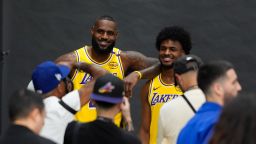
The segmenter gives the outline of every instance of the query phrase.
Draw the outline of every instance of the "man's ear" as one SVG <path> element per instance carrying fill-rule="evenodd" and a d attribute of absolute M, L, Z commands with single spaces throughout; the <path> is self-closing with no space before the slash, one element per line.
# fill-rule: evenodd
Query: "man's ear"
<path fill-rule="evenodd" d="M 72 90 L 74 89 L 73 82 L 71 80 L 67 82 L 66 81 L 66 85 L 68 92 L 74 91 Z"/>
<path fill-rule="evenodd" d="M 182 79 L 182 78 L 179 74 L 175 73 L 174 76 L 176 80 L 176 81 L 180 82 Z"/>
<path fill-rule="evenodd" d="M 44 119 L 46 115 L 45 110 L 41 110 L 38 108 L 32 108 L 34 109 L 30 112 L 29 117 L 29 119 L 32 121 L 30 125 L 31 130 L 37 134 L 39 134 L 39 133 L 42 128 L 44 124 Z"/>
<path fill-rule="evenodd" d="M 219 83 L 214 83 L 213 85 L 213 89 L 216 94 L 221 97 L 223 97 L 224 93 L 224 90 L 221 84 Z"/>
<path fill-rule="evenodd" d="M 34 109 L 30 112 L 29 116 L 33 121 L 37 121 L 38 117 L 39 115 L 40 117 L 40 112 L 38 108 L 32 108 Z"/>
<path fill-rule="evenodd" d="M 92 26 L 90 30 L 91 35 L 95 34 L 94 33 L 94 28 L 96 27 Z"/>
<path fill-rule="evenodd" d="M 64 94 L 63 93 L 65 94 L 66 89 L 65 91 L 65 85 L 66 85 L 64 81 L 62 81 L 58 84 L 57 89 L 60 94 Z M 62 97 L 61 95 L 60 98 Z"/>

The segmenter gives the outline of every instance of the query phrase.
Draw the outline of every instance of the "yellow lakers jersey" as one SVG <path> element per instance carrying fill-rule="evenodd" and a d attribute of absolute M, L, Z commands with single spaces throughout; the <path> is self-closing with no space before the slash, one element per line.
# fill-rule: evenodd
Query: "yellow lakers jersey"
<path fill-rule="evenodd" d="M 161 108 L 163 104 L 181 95 L 182 95 L 182 91 L 177 87 L 173 84 L 168 84 L 164 83 L 161 79 L 161 74 L 157 76 L 152 80 L 151 80 L 148 93 L 148 100 L 151 110 L 151 114 L 150 133 L 150 144 L 156 144 L 157 140 L 158 126 L 158 120 L 160 108 Z"/>
<path fill-rule="evenodd" d="M 124 75 L 123 67 L 122 64 L 120 56 L 120 50 L 116 48 L 113 48 L 113 50 L 110 55 L 107 59 L 106 61 L 100 63 L 92 59 L 88 52 L 88 46 L 85 46 L 75 51 L 75 54 L 77 58 L 77 62 L 85 62 L 90 64 L 94 63 L 121 79 L 123 79 Z M 91 101 L 90 101 L 81 108 L 81 109 L 75 116 L 76 119 L 81 122 L 89 122 L 95 120 L 97 115 L 96 112 L 95 106 L 93 105 Z M 74 89 L 78 89 L 82 87 L 85 84 L 92 79 L 92 76 L 88 73 L 83 72 L 81 71 L 75 70 L 75 72 L 72 78 L 73 83 L 74 85 Z M 115 118 L 114 120 L 116 125 L 120 126 L 121 118 L 122 116 L 120 112 Z"/>

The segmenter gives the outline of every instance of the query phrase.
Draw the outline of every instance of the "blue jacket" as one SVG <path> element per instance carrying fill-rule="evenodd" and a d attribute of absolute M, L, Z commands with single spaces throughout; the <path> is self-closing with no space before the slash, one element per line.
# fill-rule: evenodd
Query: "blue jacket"
<path fill-rule="evenodd" d="M 222 108 L 219 104 L 211 102 L 207 102 L 203 104 L 195 115 L 185 126 L 180 133 L 178 139 L 177 144 L 203 144 L 203 142 L 208 141 L 205 139 L 210 137 L 208 135 L 212 129 L 217 122 Z"/>

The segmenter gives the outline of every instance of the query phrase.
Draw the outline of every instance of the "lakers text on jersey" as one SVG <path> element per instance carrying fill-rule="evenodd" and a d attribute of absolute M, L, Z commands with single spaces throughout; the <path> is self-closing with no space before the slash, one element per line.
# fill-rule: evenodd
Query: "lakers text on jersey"
<path fill-rule="evenodd" d="M 173 84 L 165 84 L 161 79 L 161 74 L 157 76 L 152 80 L 151 80 L 148 93 L 148 100 L 151 110 L 151 114 L 150 133 L 150 144 L 156 144 L 157 140 L 158 124 L 158 120 L 160 108 L 164 105 L 163 104 L 174 99 L 179 96 L 182 95 L 182 92 L 179 87 L 177 87 Z"/>

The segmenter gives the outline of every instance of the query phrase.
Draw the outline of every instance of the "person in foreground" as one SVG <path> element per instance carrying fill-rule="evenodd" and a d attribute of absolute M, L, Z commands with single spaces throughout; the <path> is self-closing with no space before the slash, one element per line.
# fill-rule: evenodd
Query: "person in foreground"
<path fill-rule="evenodd" d="M 205 142 L 207 143 L 210 136 L 212 132 L 212 128 L 214 127 L 218 120 L 222 107 L 236 97 L 238 93 L 241 89 L 241 87 L 238 81 L 237 75 L 234 68 L 232 64 L 226 61 L 214 61 L 204 65 L 199 69 L 198 76 L 198 84 L 201 89 L 205 93 L 207 101 L 201 106 L 195 115 L 185 126 L 181 131 L 178 138 L 177 144 L 201 144 Z"/>
<path fill-rule="evenodd" d="M 94 121 L 86 123 L 80 123 L 75 121 L 68 124 L 65 134 L 64 140 L 64 144 L 83 144 L 85 141 L 91 144 L 141 144 L 138 138 L 127 132 L 122 129 L 118 128 L 114 123 L 114 118 L 117 113 L 121 111 L 125 117 L 126 121 L 130 123 L 132 122 L 130 112 L 130 108 L 129 103 L 127 98 L 123 96 L 124 89 L 123 86 L 123 81 L 116 77 L 111 74 L 107 74 L 98 78 L 95 83 L 91 97 L 93 104 L 95 104 L 97 112 L 97 117 Z M 128 130 L 132 130 L 131 126 Z"/>
<path fill-rule="evenodd" d="M 73 90 L 72 82 L 67 78 L 71 68 L 67 66 L 68 64 L 63 63 L 62 65 L 58 65 L 51 61 L 45 61 L 37 66 L 34 70 L 32 76 L 32 80 L 34 87 L 35 91 L 42 94 L 43 99 L 46 109 L 46 113 L 45 124 L 40 133 L 41 135 L 50 139 L 54 141 L 59 144 L 63 144 L 65 129 L 68 123 L 74 120 L 74 115 L 83 105 L 89 101 L 90 95 L 92 91 L 93 85 L 95 81 L 93 80 L 88 83 L 78 90 Z M 75 66 L 82 70 L 83 68 L 83 63 L 79 63 Z M 100 72 L 102 70 L 103 75 L 106 71 L 100 68 L 99 69 Z M 95 77 L 101 73 L 94 73 Z"/>
<path fill-rule="evenodd" d="M 214 129 L 214 133 L 210 141 L 209 140 L 209 144 L 255 144 L 256 142 L 256 136 L 255 138 L 256 130 L 256 112 L 255 114 L 256 108 L 256 95 L 254 94 L 242 94 L 244 95 L 240 95 L 235 99 L 224 107 L 220 116 L 219 120 Z"/>
<path fill-rule="evenodd" d="M 39 133 L 44 124 L 44 121 L 45 113 L 43 101 L 39 94 L 37 94 L 28 90 L 21 90 L 17 91 L 10 97 L 9 102 L 9 117 L 11 121 L 11 125 L 9 126 L 7 130 L 2 136 L 0 139 L 0 144 L 55 144 L 54 142 L 45 138 L 39 136 Z"/>
<path fill-rule="evenodd" d="M 179 85 L 184 94 L 184 95 L 164 104 L 160 110 L 158 128 L 158 135 L 157 143 L 159 144 L 161 143 L 176 144 L 177 139 L 180 131 L 188 121 L 194 116 L 196 112 L 201 106 L 205 101 L 205 96 L 201 89 L 198 86 L 197 80 L 197 76 L 199 68 L 202 64 L 202 60 L 198 57 L 194 55 L 186 55 L 177 59 L 174 63 L 173 69 L 177 84 Z"/>

